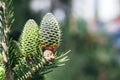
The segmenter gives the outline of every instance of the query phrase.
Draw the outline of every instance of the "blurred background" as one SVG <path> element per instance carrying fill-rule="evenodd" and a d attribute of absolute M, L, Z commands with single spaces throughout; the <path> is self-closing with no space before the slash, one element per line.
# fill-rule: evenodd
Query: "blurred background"
<path fill-rule="evenodd" d="M 39 25 L 42 18 L 46 13 L 50 12 L 54 14 L 59 22 L 60 25 L 62 30 L 63 35 L 62 40 L 61 46 L 58 48 L 58 52 L 65 52 L 68 50 L 72 50 L 69 54 L 70 61 L 66 62 L 66 66 L 54 69 L 53 72 L 50 73 L 46 75 L 47 80 L 120 80 L 120 0 L 13 0 L 14 2 L 15 20 L 16 18 L 11 36 L 16 40 L 18 40 L 24 25 L 28 19 L 34 19 Z"/>

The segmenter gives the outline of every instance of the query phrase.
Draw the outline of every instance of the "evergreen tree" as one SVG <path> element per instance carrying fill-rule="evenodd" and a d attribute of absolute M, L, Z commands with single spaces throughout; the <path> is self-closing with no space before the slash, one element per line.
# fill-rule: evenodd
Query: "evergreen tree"
<path fill-rule="evenodd" d="M 0 3 L 0 16 L 1 16 L 0 20 L 1 24 L 0 28 L 1 34 L 1 55 L 0 53 L 1 59 L 1 66 L 0 71 L 1 71 L 0 75 L 0 79 L 7 80 L 43 80 L 45 79 L 44 76 L 46 73 L 51 72 L 53 68 L 64 65 L 64 62 L 69 60 L 66 54 L 70 52 L 71 51 L 58 55 L 57 50 L 58 46 L 59 47 L 61 40 L 61 30 L 59 25 L 56 19 L 52 13 L 49 13 L 44 16 L 40 26 L 32 19 L 29 19 L 24 26 L 24 28 L 20 37 L 18 41 L 13 40 L 11 36 L 10 38 L 10 34 L 13 28 L 14 28 L 13 24 L 15 20 L 14 17 L 13 5 L 13 1 L 11 0 L 1 0 Z"/>

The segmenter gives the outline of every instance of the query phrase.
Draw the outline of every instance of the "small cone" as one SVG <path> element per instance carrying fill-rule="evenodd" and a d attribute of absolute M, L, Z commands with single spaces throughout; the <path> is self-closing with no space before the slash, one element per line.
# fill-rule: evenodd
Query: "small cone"
<path fill-rule="evenodd" d="M 31 19 L 26 22 L 28 23 L 26 23 L 21 36 L 21 46 L 23 55 L 28 56 L 30 56 L 32 54 L 37 54 L 37 52 L 39 45 L 39 37 L 40 33 L 39 35 L 39 30 L 38 26 L 34 20 Z"/>
<path fill-rule="evenodd" d="M 61 32 L 60 27 L 54 15 L 50 13 L 47 13 L 43 18 L 41 22 L 40 29 L 40 35 L 41 33 L 40 38 L 40 46 L 43 48 L 41 49 L 48 50 L 55 51 L 58 46 L 60 45 L 61 37 Z"/>

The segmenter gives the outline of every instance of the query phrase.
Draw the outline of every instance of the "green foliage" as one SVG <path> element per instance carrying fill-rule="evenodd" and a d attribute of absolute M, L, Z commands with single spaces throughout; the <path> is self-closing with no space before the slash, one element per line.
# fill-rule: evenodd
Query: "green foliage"
<path fill-rule="evenodd" d="M 13 24 L 15 20 L 14 15 L 14 9 L 13 4 L 13 0 L 6 0 L 6 6 L 7 12 L 6 10 L 7 14 L 6 15 L 8 19 L 8 26 L 9 28 L 13 27 Z M 12 23 L 12 24 L 11 25 L 11 23 Z"/>
<path fill-rule="evenodd" d="M 2 60 L 2 54 L 0 52 L 0 63 Z"/>
<path fill-rule="evenodd" d="M 43 77 L 44 75 L 45 74 L 51 72 L 53 69 L 54 68 L 61 66 L 63 66 L 65 61 L 69 61 L 68 60 L 66 56 L 69 52 L 70 51 L 67 52 L 66 53 L 61 55 L 62 56 L 56 57 L 57 58 L 53 61 L 48 63 L 47 61 L 47 63 L 43 61 L 38 60 L 36 61 L 35 59 L 33 60 L 32 61 L 31 67 L 24 58 L 24 61 L 22 58 L 22 60 L 14 69 L 14 79 L 17 80 L 24 80 L 28 79 L 33 80 L 39 79 L 44 80 L 39 77 Z M 36 58 L 40 57 L 38 56 L 36 57 L 34 58 Z"/>
<path fill-rule="evenodd" d="M 0 80 L 4 80 L 5 74 L 5 69 L 1 67 L 0 68 Z"/>
<path fill-rule="evenodd" d="M 10 44 L 8 50 L 9 51 L 8 54 L 9 52 L 8 57 L 9 57 L 7 65 L 11 67 L 12 68 L 14 68 L 16 64 L 18 64 L 19 61 L 22 56 L 21 51 L 19 47 L 19 44 L 15 41 L 11 39 L 9 43 Z"/>

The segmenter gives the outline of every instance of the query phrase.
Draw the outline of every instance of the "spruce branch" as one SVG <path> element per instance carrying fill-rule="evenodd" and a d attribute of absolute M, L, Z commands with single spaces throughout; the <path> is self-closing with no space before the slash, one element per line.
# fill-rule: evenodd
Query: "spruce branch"
<path fill-rule="evenodd" d="M 40 26 L 40 31 L 38 25 L 36 23 L 33 19 L 29 19 L 26 23 L 24 27 L 23 31 L 20 37 L 20 48 L 22 52 L 23 53 L 21 53 L 23 57 L 20 59 L 19 63 L 14 69 L 14 79 L 19 80 L 36 80 L 36 78 L 42 77 L 41 80 L 44 80 L 42 79 L 44 75 L 45 74 L 51 72 L 53 68 L 54 68 L 65 65 L 64 62 L 68 61 L 69 60 L 67 56 L 66 55 L 71 51 L 67 51 L 67 52 L 60 55 L 58 55 L 56 50 L 60 44 L 61 38 L 61 31 L 59 27 L 58 23 L 55 17 L 50 13 L 49 13 L 44 16 Z"/>
<path fill-rule="evenodd" d="M 0 11 L 1 15 L 1 21 L 0 19 L 1 23 L 1 34 L 2 32 L 1 36 L 2 34 L 2 39 L 1 44 L 3 48 L 3 53 L 4 57 L 3 55 L 4 59 L 7 59 L 3 61 L 5 61 L 6 64 L 8 60 L 7 61 L 8 57 L 7 57 L 9 53 L 8 52 L 9 41 L 10 37 L 9 38 L 10 29 L 14 21 L 14 17 L 13 12 L 14 14 L 13 9 L 13 7 L 11 7 L 12 3 L 12 0 L 2 0 L 1 3 L 1 13 Z"/>
<path fill-rule="evenodd" d="M 67 57 L 66 59 L 64 58 L 64 59 L 61 57 L 64 57 L 71 51 L 66 52 L 66 55 L 61 54 L 59 57 L 58 55 L 59 59 L 58 58 L 50 62 L 49 63 L 46 59 L 45 61 L 43 56 L 42 62 L 41 60 L 40 63 L 38 60 L 36 65 L 36 60 L 32 61 L 34 62 L 31 64 L 35 66 L 30 67 L 29 63 L 28 65 L 27 62 L 24 58 L 24 61 L 22 58 L 23 61 L 20 62 L 19 65 L 18 65 L 14 68 L 15 76 L 18 76 L 14 78 L 17 80 L 27 80 L 32 78 L 37 75 L 42 76 L 45 74 L 46 74 L 52 71 L 52 69 L 57 67 L 65 65 L 63 63 L 69 60 L 68 59 Z M 35 57 L 34 55 L 35 58 L 41 57 L 39 56 Z M 16 72 L 19 72 L 19 74 L 16 74 Z M 25 72 L 25 68 L 28 70 L 26 71 Z M 24 65 L 27 67 L 23 67 Z M 62 58 L 62 60 L 60 59 Z"/>
<path fill-rule="evenodd" d="M 54 15 L 51 13 L 46 14 L 41 22 L 40 26 L 38 26 L 36 22 L 32 19 L 28 20 L 25 25 L 21 36 L 20 37 L 20 42 L 17 42 L 10 38 L 9 33 L 11 32 L 11 28 L 15 19 L 14 18 L 13 4 L 13 0 L 2 0 L 0 6 L 0 14 L 1 16 L 0 21 L 2 25 L 0 27 L 2 39 L 0 45 L 1 43 L 2 50 L 1 54 L 2 52 L 3 61 L 5 68 L 5 80 L 35 80 L 39 78 L 42 80 L 44 79 L 44 74 L 51 72 L 53 68 L 60 67 L 58 66 L 63 66 L 65 62 L 69 60 L 67 56 L 66 56 L 70 51 L 67 52 L 60 55 L 57 54 L 57 49 L 60 45 L 61 39 L 61 32 L 60 27 Z"/>
<path fill-rule="evenodd" d="M 9 51 L 10 53 L 9 48 L 10 48 L 9 45 L 10 47 L 10 42 L 11 40 L 9 36 L 11 26 L 13 23 L 14 22 L 13 9 L 11 6 L 12 4 L 12 0 L 1 0 L 0 3 L 1 3 L 0 8 L 0 16 L 1 16 L 0 20 L 1 24 L 0 28 L 2 40 L 1 41 L 2 50 L 1 53 L 2 51 L 3 62 L 5 66 L 5 80 L 12 80 L 12 68 L 10 64 L 11 62 L 10 58 L 11 60 L 10 56 Z M 13 21 L 10 21 L 11 20 Z"/>

